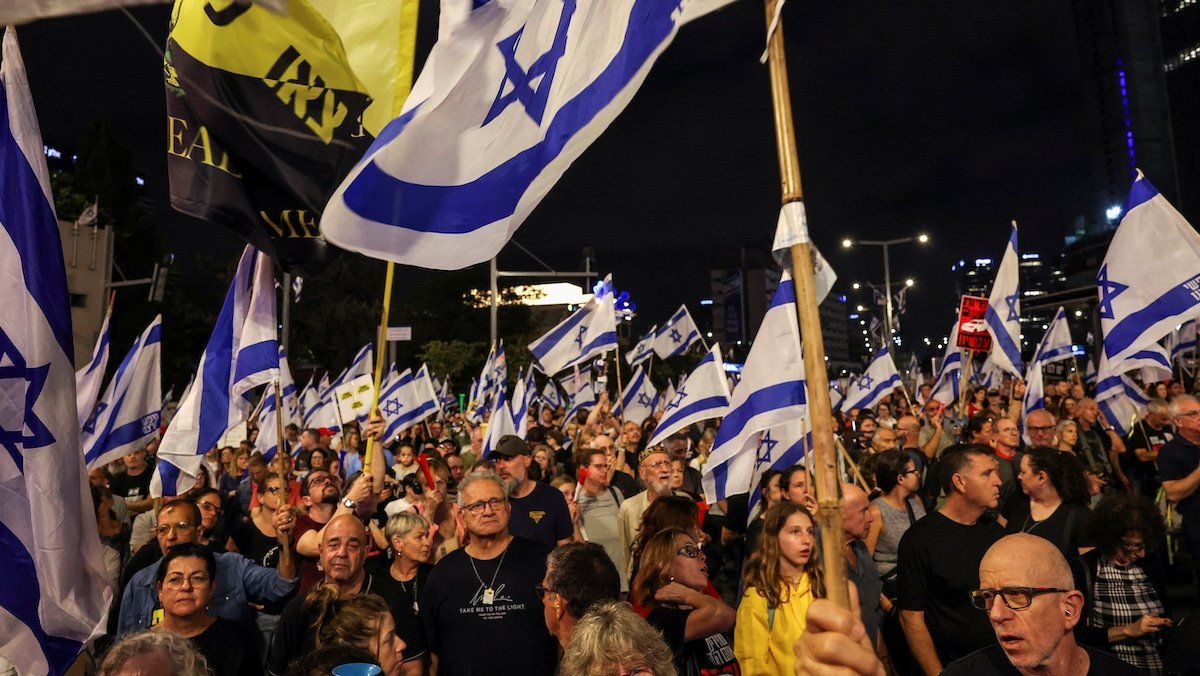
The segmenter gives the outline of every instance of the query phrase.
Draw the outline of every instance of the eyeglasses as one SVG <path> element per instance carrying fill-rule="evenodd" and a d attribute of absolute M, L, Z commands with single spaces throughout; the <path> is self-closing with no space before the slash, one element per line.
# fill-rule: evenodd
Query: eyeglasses
<path fill-rule="evenodd" d="M 195 529 L 196 525 L 188 522 L 180 522 L 173 524 L 162 524 L 155 528 L 155 533 L 161 537 L 171 532 L 180 533 L 180 534 L 189 532 Z"/>
<path fill-rule="evenodd" d="M 911 474 L 919 474 L 920 470 L 914 469 L 906 470 L 898 473 L 897 477 L 902 477 Z"/>
<path fill-rule="evenodd" d="M 184 588 L 186 582 L 193 588 L 206 586 L 211 582 L 208 574 L 196 573 L 189 576 L 185 576 L 180 574 L 167 577 L 164 581 L 164 586 L 173 591 L 178 591 Z"/>
<path fill-rule="evenodd" d="M 1200 410 L 1194 410 L 1190 411 L 1180 413 L 1175 417 L 1180 418 L 1193 418 L 1200 415 Z"/>
<path fill-rule="evenodd" d="M 547 593 L 556 593 L 544 585 L 539 583 L 534 586 L 535 592 L 539 600 L 543 600 Z"/>
<path fill-rule="evenodd" d="M 652 463 L 647 464 L 643 465 L 653 470 L 657 470 L 661 469 L 665 467 L 669 468 L 673 462 L 669 460 L 663 460 Z"/>
<path fill-rule="evenodd" d="M 1133 542 L 1123 539 L 1121 542 L 1121 548 L 1125 551 L 1131 553 L 1144 552 L 1147 548 L 1145 542 Z"/>
<path fill-rule="evenodd" d="M 1056 588 L 1034 587 L 1007 587 L 999 589 L 981 589 L 970 592 L 970 598 L 973 606 L 981 610 L 990 610 L 993 606 L 995 597 L 1000 596 L 1007 607 L 1013 610 L 1021 610 L 1029 607 L 1036 596 L 1052 593 L 1063 593 L 1071 590 Z"/>
<path fill-rule="evenodd" d="M 689 543 L 680 548 L 675 555 L 677 556 L 681 556 L 692 559 L 697 559 L 704 555 L 698 546 Z"/>
<path fill-rule="evenodd" d="M 484 513 L 486 508 L 490 508 L 493 512 L 498 511 L 508 502 L 503 498 L 494 498 L 494 499 L 472 503 L 464 506 L 464 509 L 474 516 L 478 516 Z"/>

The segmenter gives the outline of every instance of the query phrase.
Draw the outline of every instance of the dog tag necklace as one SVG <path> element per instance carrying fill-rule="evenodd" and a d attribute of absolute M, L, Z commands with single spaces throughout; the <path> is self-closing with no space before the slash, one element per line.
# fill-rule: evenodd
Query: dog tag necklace
<path fill-rule="evenodd" d="M 485 585 L 474 563 L 474 558 L 468 554 L 468 558 L 474 573 L 479 581 L 480 586 L 484 588 L 481 600 L 484 605 L 493 605 L 495 601 L 495 583 L 503 563 L 507 550 L 507 546 L 500 558 L 490 584 Z"/>

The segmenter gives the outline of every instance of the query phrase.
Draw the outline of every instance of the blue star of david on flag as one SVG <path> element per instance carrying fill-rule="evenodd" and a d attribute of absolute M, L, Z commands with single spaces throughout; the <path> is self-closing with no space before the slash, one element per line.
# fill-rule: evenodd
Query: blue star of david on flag
<path fill-rule="evenodd" d="M 759 465 L 770 464 L 772 461 L 773 448 L 780 442 L 772 438 L 771 430 L 768 429 L 762 433 L 756 450 L 756 463 Z"/>
<path fill-rule="evenodd" d="M 575 340 L 576 345 L 582 348 L 587 333 L 588 327 L 581 324 L 577 330 L 577 336 Z"/>
<path fill-rule="evenodd" d="M 100 415 L 108 408 L 108 404 L 105 402 L 98 402 L 92 413 L 83 427 L 82 431 L 88 434 L 95 434 L 97 421 Z"/>
<path fill-rule="evenodd" d="M 669 332 L 668 336 L 675 344 L 679 344 L 683 338 L 682 334 L 675 328 L 671 328 Z"/>
<path fill-rule="evenodd" d="M 677 391 L 675 397 L 666 407 L 668 410 L 679 407 L 682 402 L 686 396 L 686 392 L 684 388 L 680 387 Z"/>
<path fill-rule="evenodd" d="M 390 398 L 382 404 L 381 409 L 383 413 L 390 417 L 394 417 L 398 415 L 403 406 L 399 399 L 400 398 Z"/>
<path fill-rule="evenodd" d="M 4 332 L 0 330 L 0 363 L 9 362 L 7 366 L 0 367 L 0 392 L 18 393 L 24 389 L 22 419 L 25 426 L 14 429 L 0 428 L 0 444 L 9 452 L 18 468 L 23 471 L 24 464 L 20 446 L 26 449 L 41 448 L 54 443 L 55 439 L 45 424 L 38 418 L 33 409 L 43 389 L 50 370 L 50 364 L 29 368 L 23 356 Z M 4 417 L 11 420 L 19 419 L 10 413 Z M 11 407 L 14 403 L 10 400 L 6 404 Z"/>
<path fill-rule="evenodd" d="M 654 402 L 643 392 L 638 392 L 637 396 L 637 400 L 639 405 L 648 407 Z"/>
<path fill-rule="evenodd" d="M 857 385 L 858 389 L 863 391 L 867 391 L 871 389 L 874 383 L 873 377 L 868 374 L 865 374 L 858 380 Z"/>
<path fill-rule="evenodd" d="M 547 51 L 539 56 L 527 69 L 523 69 L 516 56 L 525 25 L 496 45 L 504 60 L 506 74 L 501 83 L 495 99 L 482 124 L 486 125 L 515 102 L 520 102 L 525 112 L 535 124 L 541 124 L 559 60 L 565 55 L 567 43 L 567 34 L 571 19 L 576 9 L 576 0 L 564 0 L 562 11 L 553 41 Z"/>
<path fill-rule="evenodd" d="M 1017 307 L 1020 298 L 1019 294 L 1015 293 L 1004 298 L 1008 309 L 1008 315 L 1006 321 L 1019 321 L 1019 311 Z"/>
<path fill-rule="evenodd" d="M 1108 279 L 1108 265 L 1104 264 L 1100 269 L 1098 273 L 1097 280 L 1100 297 L 1099 306 L 1099 313 L 1102 318 L 1110 319 L 1114 318 L 1112 307 L 1112 301 L 1130 287 Z"/>

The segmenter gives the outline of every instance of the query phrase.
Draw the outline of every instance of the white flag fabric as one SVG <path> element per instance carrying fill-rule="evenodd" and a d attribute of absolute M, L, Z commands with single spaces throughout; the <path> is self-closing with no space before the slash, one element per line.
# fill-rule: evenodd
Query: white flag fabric
<path fill-rule="evenodd" d="M 469 16 L 446 24 L 446 32 L 434 46 L 398 118 L 389 124 L 335 193 L 321 216 L 321 230 L 327 239 L 341 247 L 386 260 L 434 269 L 459 269 L 493 258 L 566 170 L 627 105 L 683 21 L 719 2 L 649 2 L 632 0 L 493 0 L 474 2 Z"/>
<path fill-rule="evenodd" d="M 592 408 L 596 405 L 597 401 L 594 390 L 592 386 L 589 378 L 578 377 L 574 380 L 573 384 L 567 385 L 567 389 L 573 392 L 564 419 L 564 427 L 568 424 L 579 411 Z"/>
<path fill-rule="evenodd" d="M 795 303 L 795 290 L 790 275 L 785 272 L 762 322 L 743 368 L 741 381 L 732 396 L 728 410 L 717 432 L 712 451 L 703 471 L 702 480 L 706 499 L 711 503 L 735 494 L 751 490 L 749 483 L 753 475 L 759 434 L 764 430 L 804 416 L 807 408 L 806 389 Z M 679 387 L 686 390 L 686 382 Z"/>
<path fill-rule="evenodd" d="M 481 457 L 486 459 L 497 445 L 503 436 L 517 434 L 513 422 L 512 411 L 508 404 L 507 394 L 504 387 L 500 387 L 496 394 L 487 427 L 484 443 L 481 452 Z"/>
<path fill-rule="evenodd" d="M 901 378 L 888 348 L 884 347 L 878 351 L 864 373 L 857 380 L 843 403 L 843 409 L 847 411 L 856 408 L 861 410 L 871 408 L 896 388 L 902 385 Z"/>
<path fill-rule="evenodd" d="M 985 316 L 986 328 L 993 341 L 990 358 L 1001 370 L 1019 378 L 1023 375 L 1021 348 L 1018 236 L 1017 224 L 1013 222 L 1009 241 L 1003 254 L 989 298 L 989 304 Z"/>
<path fill-rule="evenodd" d="M 790 247 L 796 243 L 809 242 L 813 258 L 814 272 L 814 287 L 817 304 L 821 304 L 829 294 L 837 280 L 836 272 L 811 241 L 807 225 L 806 210 L 803 201 L 793 201 L 782 205 L 772 246 L 772 251 L 775 259 L 784 270 L 791 270 Z"/>
<path fill-rule="evenodd" d="M 1156 350 L 1157 343 L 1180 324 L 1200 314 L 1200 235 L 1139 172 L 1125 205 L 1124 215 L 1112 239 L 1097 276 L 1103 345 L 1098 373 L 1098 385 L 1115 376 L 1133 370 L 1138 360 L 1153 359 L 1147 352 Z"/>
<path fill-rule="evenodd" d="M 1046 364 L 1067 360 L 1072 356 L 1072 341 L 1064 308 L 1060 306 L 1039 345 L 1025 378 L 1026 391 L 1023 403 L 1023 414 L 1027 415 L 1033 411 L 1044 408 L 1044 383 L 1042 369 Z"/>
<path fill-rule="evenodd" d="M 683 354 L 696 342 L 700 340 L 699 331 L 685 304 L 681 306 L 664 325 L 657 329 L 653 346 L 654 353 L 663 359 Z"/>
<path fill-rule="evenodd" d="M 254 388 L 271 382 L 279 377 L 276 306 L 272 263 L 266 255 L 246 246 L 209 341 L 200 359 L 196 383 L 182 402 L 163 436 L 158 453 L 158 466 L 151 483 L 151 493 L 154 497 L 178 495 L 194 486 L 197 480 L 202 455 L 212 448 L 227 430 L 245 421 L 252 406 L 246 396 Z"/>
<path fill-rule="evenodd" d="M 382 388 L 378 407 L 386 425 L 384 439 L 392 439 L 440 410 L 437 392 L 434 387 L 426 365 L 422 365 L 415 374 L 407 369 L 402 373 L 390 379 Z"/>
<path fill-rule="evenodd" d="M 844 400 L 844 394 L 831 382 L 829 394 L 831 402 L 831 410 L 835 412 L 839 411 Z"/>
<path fill-rule="evenodd" d="M 1194 353 L 1197 346 L 1197 325 L 1195 319 L 1183 323 L 1177 330 L 1171 333 L 1168 344 L 1170 357 L 1173 364 L 1178 362 L 1190 353 Z"/>
<path fill-rule="evenodd" d="M 291 373 L 286 351 L 281 346 L 279 353 L 279 379 L 282 397 L 284 402 L 283 414 L 283 422 L 285 427 L 289 424 L 299 424 L 299 394 Z"/>
<path fill-rule="evenodd" d="M 942 363 L 932 386 L 930 398 L 940 402 L 945 406 L 949 406 L 957 402 L 960 396 L 959 385 L 962 366 L 962 353 L 957 346 L 958 330 L 958 323 L 957 318 L 952 325 L 949 335 L 946 349 Z"/>
<path fill-rule="evenodd" d="M 364 421 L 368 417 L 374 392 L 373 374 L 364 374 L 335 387 L 334 394 L 338 408 L 338 413 L 343 424 L 352 421 Z"/>
<path fill-rule="evenodd" d="M 298 397 L 299 410 L 301 420 L 297 424 L 303 424 L 301 421 L 306 420 L 309 412 L 316 404 L 319 398 L 318 389 L 320 385 L 315 381 L 316 377 L 315 372 L 310 378 L 309 382 Z"/>
<path fill-rule="evenodd" d="M 374 343 L 368 343 L 358 351 L 348 367 L 331 382 L 324 386 L 319 397 L 323 399 L 333 397 L 333 391 L 346 383 L 363 375 L 373 375 L 375 358 Z"/>
<path fill-rule="evenodd" d="M 617 344 L 615 307 L 611 278 L 607 277 L 595 289 L 596 293 L 584 306 L 527 347 L 543 372 L 552 375 L 615 348 Z"/>
<path fill-rule="evenodd" d="M 564 407 L 565 403 L 562 395 L 560 391 L 555 385 L 552 380 L 546 384 L 542 390 L 540 397 L 542 404 L 556 410 Z"/>
<path fill-rule="evenodd" d="M 639 425 L 654 414 L 654 404 L 658 393 L 643 369 L 639 365 L 619 398 L 617 409 L 613 415 L 625 421 L 633 421 Z"/>
<path fill-rule="evenodd" d="M 273 459 L 279 448 L 279 430 L 275 395 L 273 385 L 266 387 L 261 401 L 257 421 L 259 433 L 255 441 L 255 450 L 263 455 L 264 459 L 268 461 Z M 287 404 L 285 398 L 284 405 L 285 414 L 283 418 L 285 428 L 287 424 L 286 410 Z"/>
<path fill-rule="evenodd" d="M 162 406 L 161 383 L 161 315 L 156 317 L 138 338 L 118 368 L 104 396 L 82 430 L 82 449 L 88 470 L 100 467 L 142 448 L 157 435 L 160 426 Z"/>
<path fill-rule="evenodd" d="M 1126 375 L 1122 375 L 1109 378 L 1097 384 L 1096 400 L 1101 413 L 1113 426 L 1121 437 L 1126 437 L 1133 431 L 1136 424 L 1145 414 L 1150 399 L 1139 386 Z"/>
<path fill-rule="evenodd" d="M 661 443 L 672 434 L 698 421 L 725 416 L 729 406 L 731 396 L 718 343 L 714 344 L 699 364 L 690 374 L 685 385 L 676 391 L 672 399 L 666 402 L 663 415 L 646 446 L 653 446 Z"/>
<path fill-rule="evenodd" d="M 3 81 L 0 114 L 5 126 L 0 134 L 0 179 L 5 189 L 0 192 L 0 273 L 5 281 L 5 301 L 0 307 L 0 415 L 3 450 L 0 454 L 0 554 L 3 572 L 0 581 L 0 657 L 9 660 L 19 674 L 64 674 L 88 641 L 102 634 L 113 591 L 108 582 L 80 445 L 71 319 L 65 265 L 36 116 L 14 30 L 9 27 L 4 36 L 0 77 Z"/>
<path fill-rule="evenodd" d="M 632 367 L 640 364 L 654 355 L 654 347 L 657 330 L 657 326 L 651 328 L 647 334 L 635 345 L 633 349 L 626 353 L 625 358 L 628 364 Z"/>
<path fill-rule="evenodd" d="M 81 430 L 94 411 L 102 388 L 103 377 L 106 370 L 110 352 L 110 332 L 109 328 L 112 310 L 111 303 L 106 310 L 100 329 L 99 335 L 90 360 L 84 368 L 76 372 L 76 395 L 79 426 Z"/>
<path fill-rule="evenodd" d="M 531 404 L 537 393 L 533 376 L 533 369 L 531 365 L 524 375 L 518 374 L 518 379 L 514 387 L 513 399 L 510 408 L 512 409 L 514 426 L 516 430 L 516 435 L 523 439 L 527 439 L 528 425 L 528 416 Z"/>

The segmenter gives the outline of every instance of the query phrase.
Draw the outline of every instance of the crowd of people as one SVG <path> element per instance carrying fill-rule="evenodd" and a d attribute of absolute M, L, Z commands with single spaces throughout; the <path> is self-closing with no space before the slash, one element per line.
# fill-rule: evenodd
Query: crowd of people
<path fill-rule="evenodd" d="M 214 448 L 206 457 L 199 486 L 176 498 L 149 498 L 156 443 L 90 475 L 95 513 L 116 595 L 107 635 L 90 650 L 102 674 L 329 674 L 338 664 L 374 664 L 385 674 L 506 674 L 687 675 L 828 673 L 968 674 L 1009 673 L 1081 674 L 1173 673 L 1173 664 L 1195 664 L 1196 630 L 1168 607 L 1167 580 L 1191 581 L 1200 553 L 1200 404 L 1177 383 L 1155 384 L 1146 414 L 1127 436 L 1118 433 L 1078 382 L 1050 386 L 1045 407 L 1020 416 L 1020 382 L 999 391 L 976 389 L 948 407 L 919 390 L 912 404 L 901 388 L 873 409 L 837 413 L 838 443 L 844 445 L 842 550 L 853 610 L 829 603 L 810 469 L 803 464 L 763 472 L 753 512 L 746 494 L 708 503 L 701 478 L 719 420 L 688 427 L 656 446 L 645 445 L 657 422 L 614 418 L 607 399 L 567 420 L 563 411 L 544 406 L 531 413 L 525 437 L 505 436 L 483 457 L 486 428 L 454 413 L 413 426 L 396 438 L 380 440 L 381 420 L 332 432 L 288 426 L 285 452 L 263 457 L 253 428 L 237 447 Z"/>

